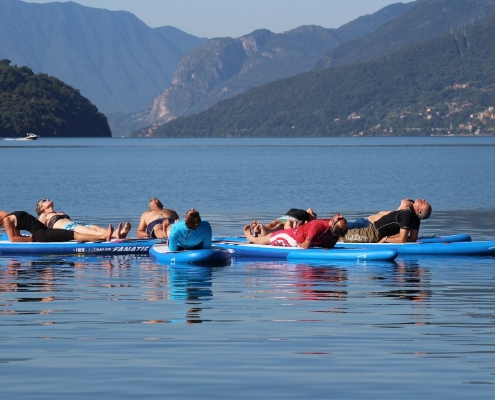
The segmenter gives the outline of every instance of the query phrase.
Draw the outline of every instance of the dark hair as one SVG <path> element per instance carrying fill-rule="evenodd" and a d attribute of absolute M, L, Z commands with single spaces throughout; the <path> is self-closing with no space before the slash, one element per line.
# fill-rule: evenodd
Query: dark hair
<path fill-rule="evenodd" d="M 339 217 L 334 223 L 331 229 L 333 235 L 337 237 L 343 237 L 347 234 L 348 230 L 347 221 L 345 218 Z M 344 221 L 343 223 L 344 227 L 339 226 L 340 221 Z"/>
<path fill-rule="evenodd" d="M 200 226 L 201 222 L 201 220 L 199 212 L 195 210 L 191 210 L 186 214 L 185 219 L 185 224 L 188 229 L 195 230 Z"/>
<path fill-rule="evenodd" d="M 159 208 L 163 208 L 163 204 L 161 202 L 158 198 L 154 198 L 150 199 L 148 204 L 150 205 L 151 202 L 155 201 L 157 205 Z"/>
<path fill-rule="evenodd" d="M 431 205 L 428 204 L 427 206 L 422 205 L 420 212 L 417 214 L 419 219 L 428 219 L 431 215 L 432 209 Z"/>

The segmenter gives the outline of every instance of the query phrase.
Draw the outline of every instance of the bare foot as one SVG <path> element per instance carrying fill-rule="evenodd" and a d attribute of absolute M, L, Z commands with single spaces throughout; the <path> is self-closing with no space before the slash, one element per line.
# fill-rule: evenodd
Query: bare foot
<path fill-rule="evenodd" d="M 251 224 L 244 226 L 244 233 L 249 243 L 253 243 L 254 236 L 252 235 L 251 230 Z"/>
<path fill-rule="evenodd" d="M 113 235 L 116 239 L 120 239 L 122 238 L 121 233 L 122 227 L 122 223 L 121 221 L 118 225 L 116 230 L 114 231 Z"/>
<path fill-rule="evenodd" d="M 260 220 L 258 223 L 258 227 L 257 227 L 259 231 L 261 236 L 265 236 L 269 233 L 267 229 L 265 227 L 261 222 Z"/>
<path fill-rule="evenodd" d="M 105 233 L 103 239 L 106 241 L 110 242 L 112 238 L 112 235 L 114 231 L 114 229 L 112 225 L 109 225 L 109 227 Z"/>
<path fill-rule="evenodd" d="M 122 230 L 121 231 L 121 236 L 122 238 L 126 238 L 131 229 L 131 224 L 128 222 L 126 222 Z"/>

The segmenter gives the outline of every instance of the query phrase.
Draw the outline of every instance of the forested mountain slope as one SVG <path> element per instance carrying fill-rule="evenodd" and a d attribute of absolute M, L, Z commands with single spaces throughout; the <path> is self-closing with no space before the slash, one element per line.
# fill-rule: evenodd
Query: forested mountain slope
<path fill-rule="evenodd" d="M 228 98 L 244 92 L 251 88 L 279 79 L 299 74 L 310 70 L 316 61 L 329 51 L 342 43 L 368 34 L 411 7 L 411 4 L 397 3 L 386 7 L 373 14 L 361 17 L 337 29 L 327 29 L 316 26 L 303 26 L 277 35 L 267 30 L 258 30 L 239 38 L 216 38 L 193 50 L 182 59 L 173 79 L 172 85 L 155 99 L 151 110 L 144 122 L 148 124 L 162 123 L 179 116 L 192 114 L 210 107 L 220 100 Z"/>
<path fill-rule="evenodd" d="M 417 0 L 411 7 L 373 32 L 366 36 L 352 41 L 348 41 L 332 51 L 315 64 L 315 70 L 345 65 L 350 65 L 370 59 L 404 47 L 413 44 L 434 38 L 472 23 L 486 17 L 495 10 L 495 0 Z"/>
<path fill-rule="evenodd" d="M 76 90 L 57 79 L 44 74 L 34 74 L 30 68 L 10 66 L 10 60 L 4 59 L 0 61 L 0 137 L 25 137 L 28 132 L 45 137 L 111 137 L 111 132 L 105 116 L 98 112 L 97 108 Z"/>
<path fill-rule="evenodd" d="M 433 133 L 467 133 L 475 131 L 488 133 L 493 132 L 495 117 L 495 47 L 492 40 L 495 36 L 495 17 L 491 16 L 475 25 L 461 29 L 432 40 L 420 43 L 361 64 L 307 73 L 268 84 L 231 99 L 222 101 L 210 109 L 188 118 L 180 118 L 158 127 L 140 130 L 136 136 L 176 137 L 197 136 L 245 137 L 250 136 L 268 137 L 281 136 L 329 136 L 366 134 L 379 135 L 429 135 Z"/>

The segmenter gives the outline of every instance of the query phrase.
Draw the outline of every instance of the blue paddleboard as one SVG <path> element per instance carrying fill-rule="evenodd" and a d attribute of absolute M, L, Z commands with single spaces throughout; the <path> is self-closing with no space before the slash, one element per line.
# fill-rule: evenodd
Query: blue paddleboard
<path fill-rule="evenodd" d="M 235 257 L 252 257 L 293 261 L 314 261 L 347 260 L 354 261 L 358 260 L 379 261 L 391 261 L 395 259 L 397 255 L 397 251 L 390 249 L 384 249 L 383 251 L 356 249 L 331 249 L 315 248 L 305 249 L 298 247 L 288 247 L 265 245 L 251 244 L 244 242 L 235 242 L 223 241 L 221 242 L 215 242 L 215 247 L 227 250 Z"/>
<path fill-rule="evenodd" d="M 92 255 L 107 255 L 130 254 L 140 254 L 147 255 L 151 247 L 155 244 L 163 242 L 157 239 L 116 239 L 109 242 L 94 242 L 82 243 L 74 241 L 66 242 L 54 242 L 42 243 L 38 242 L 20 243 L 15 243 L 3 240 L 0 241 L 0 255 L 79 255 L 83 254 Z"/>
<path fill-rule="evenodd" d="M 217 248 L 192 250 L 178 251 L 174 252 L 169 250 L 168 245 L 164 244 L 159 244 L 152 247 L 150 251 L 150 255 L 155 258 L 158 262 L 170 264 L 225 264 L 230 263 L 232 256 L 230 252 Z"/>
<path fill-rule="evenodd" d="M 471 242 L 462 242 L 428 243 L 384 243 L 337 243 L 336 248 L 347 249 L 360 248 L 369 251 L 380 251 L 386 249 L 396 250 L 399 256 L 408 255 L 448 256 L 495 256 L 495 241 L 473 241 Z"/>
<path fill-rule="evenodd" d="M 447 243 L 460 242 L 471 242 L 472 240 L 471 235 L 461 233 L 461 234 L 450 235 L 432 236 L 428 236 L 418 237 L 417 243 L 444 243 L 449 242 Z M 245 236 L 237 236 L 239 237 L 233 236 L 235 237 L 214 237 L 214 241 L 229 241 L 236 242 L 234 241 L 246 242 Z"/>

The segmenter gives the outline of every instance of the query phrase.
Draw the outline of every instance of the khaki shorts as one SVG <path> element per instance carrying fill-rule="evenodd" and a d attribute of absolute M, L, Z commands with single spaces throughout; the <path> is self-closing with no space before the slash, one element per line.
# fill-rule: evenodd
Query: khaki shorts
<path fill-rule="evenodd" d="M 350 229 L 343 239 L 344 242 L 351 243 L 376 243 L 380 241 L 382 237 L 373 224 L 372 223 L 369 227 L 365 228 L 354 229 Z"/>

